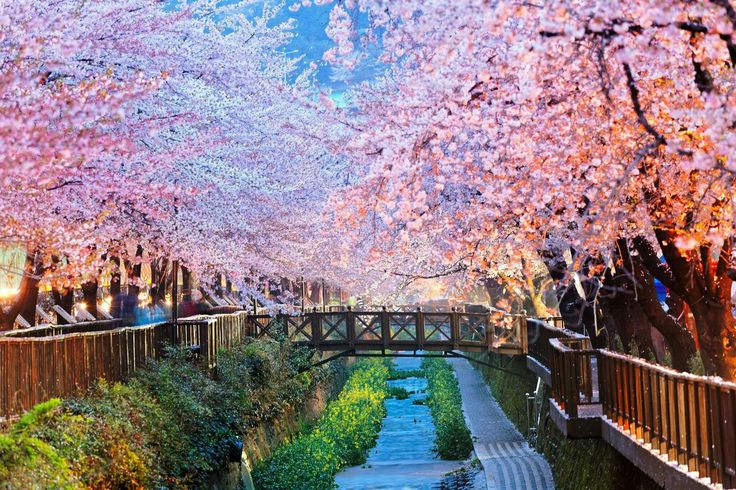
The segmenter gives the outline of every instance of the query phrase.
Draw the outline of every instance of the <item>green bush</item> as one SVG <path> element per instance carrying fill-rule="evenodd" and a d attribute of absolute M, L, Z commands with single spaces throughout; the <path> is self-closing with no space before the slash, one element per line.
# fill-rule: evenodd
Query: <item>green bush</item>
<path fill-rule="evenodd" d="M 462 410 L 462 400 L 456 377 L 451 366 L 441 359 L 431 359 L 427 358 L 422 363 L 428 382 L 428 394 L 427 403 L 434 419 L 436 432 L 435 447 L 438 454 L 442 459 L 457 460 L 466 458 L 472 450 L 473 446 L 470 432 L 466 424 Z"/>
<path fill-rule="evenodd" d="M 388 390 L 389 397 L 395 398 L 398 400 L 403 400 L 409 398 L 410 394 L 406 389 L 402 387 L 390 386 Z"/>
<path fill-rule="evenodd" d="M 387 395 L 387 382 L 389 371 L 386 361 L 373 359 L 361 361 L 356 364 L 345 386 L 336 399 L 329 404 L 312 431 L 277 449 L 271 458 L 256 467 L 253 475 L 256 488 L 263 490 L 327 490 L 335 487 L 334 477 L 343 466 L 361 464 L 365 461 L 366 453 L 374 444 L 380 430 L 382 420 L 385 415 L 384 400 Z"/>
<path fill-rule="evenodd" d="M 0 436 L 0 488 L 96 488 L 103 489 L 197 487 L 203 484 L 212 472 L 224 464 L 231 441 L 239 439 L 246 428 L 278 416 L 289 406 L 300 406 L 318 382 L 330 373 L 331 368 L 326 367 L 299 374 L 298 369 L 308 362 L 305 352 L 291 348 L 290 344 L 265 341 L 244 343 L 220 355 L 216 376 L 212 376 L 193 362 L 186 351 L 171 350 L 165 360 L 152 361 L 124 384 L 101 381 L 84 397 L 61 401 L 57 399 L 36 406 Z"/>

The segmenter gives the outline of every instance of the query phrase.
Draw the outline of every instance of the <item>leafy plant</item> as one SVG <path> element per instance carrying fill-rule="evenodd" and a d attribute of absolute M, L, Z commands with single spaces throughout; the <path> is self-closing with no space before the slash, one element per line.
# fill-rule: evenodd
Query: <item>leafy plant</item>
<path fill-rule="evenodd" d="M 389 370 L 386 361 L 373 359 L 357 362 L 345 386 L 336 399 L 330 403 L 312 431 L 277 449 L 271 458 L 255 468 L 254 475 L 255 488 L 266 490 L 329 490 L 335 487 L 334 476 L 343 466 L 364 464 L 367 451 L 373 446 L 380 430 L 382 420 L 385 415 L 384 400 L 388 394 L 387 385 Z"/>
<path fill-rule="evenodd" d="M 425 402 L 430 408 L 435 424 L 436 435 L 435 442 L 435 447 L 438 454 L 442 459 L 457 460 L 466 458 L 473 448 L 470 432 L 466 424 L 462 410 L 462 400 L 456 377 L 451 366 L 441 359 L 431 359 L 427 358 L 421 363 L 428 381 L 428 396 Z"/>
<path fill-rule="evenodd" d="M 151 362 L 125 383 L 108 384 L 103 379 L 86 395 L 76 399 L 52 400 L 36 406 L 0 436 L 0 488 L 98 488 L 105 489 L 194 487 L 202 485 L 213 471 L 223 464 L 233 440 L 239 439 L 247 428 L 278 416 L 289 407 L 299 407 L 313 391 L 315 386 L 334 370 L 328 366 L 298 374 L 299 368 L 309 361 L 305 351 L 294 349 L 290 344 L 268 341 L 247 342 L 220 354 L 216 376 L 212 376 L 195 363 L 188 351 L 171 349 L 164 360 Z"/>
<path fill-rule="evenodd" d="M 390 397 L 395 398 L 399 400 L 407 399 L 410 394 L 406 389 L 402 387 L 390 386 L 388 389 L 388 393 Z"/>

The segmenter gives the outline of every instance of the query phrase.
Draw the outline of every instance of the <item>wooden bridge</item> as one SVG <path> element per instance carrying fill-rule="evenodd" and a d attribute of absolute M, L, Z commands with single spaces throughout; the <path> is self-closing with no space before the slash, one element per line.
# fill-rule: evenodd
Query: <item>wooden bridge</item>
<path fill-rule="evenodd" d="M 354 311 L 349 308 L 344 311 L 334 312 L 320 312 L 316 310 L 298 316 L 280 315 L 273 317 L 262 315 L 251 316 L 254 336 L 278 339 L 288 338 L 297 344 L 325 351 L 357 352 L 362 351 L 429 351 L 492 352 L 511 355 L 527 353 L 527 324 L 525 316 L 492 312 L 488 313 L 472 313 L 460 311 L 454 308 L 449 311 L 423 311 L 420 307 L 413 311 L 389 311 L 385 308 L 377 311 Z"/>

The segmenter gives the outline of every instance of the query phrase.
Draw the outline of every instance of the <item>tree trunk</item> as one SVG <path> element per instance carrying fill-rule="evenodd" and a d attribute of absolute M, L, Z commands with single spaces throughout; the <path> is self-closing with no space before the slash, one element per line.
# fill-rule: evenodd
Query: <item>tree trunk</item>
<path fill-rule="evenodd" d="M 733 334 L 735 326 L 734 318 L 730 307 L 722 303 L 702 301 L 701 303 L 692 306 L 698 331 L 701 348 L 701 355 L 706 372 L 718 375 L 729 380 L 736 380 L 736 339 Z"/>
<path fill-rule="evenodd" d="M 121 284 L 120 259 L 117 257 L 111 257 L 110 259 L 116 266 L 111 274 L 110 285 L 110 290 L 111 300 L 110 313 L 113 318 L 121 318 L 122 308 Z"/>
<path fill-rule="evenodd" d="M 152 280 L 151 293 L 152 303 L 156 305 L 160 302 L 165 301 L 167 291 L 171 285 L 172 275 L 169 271 L 169 260 L 166 258 L 160 258 L 155 260 L 151 261 L 151 276 Z"/>
<path fill-rule="evenodd" d="M 98 285 L 98 281 L 94 280 L 95 281 L 88 281 L 82 284 L 81 287 L 85 304 L 86 304 L 86 309 L 94 318 L 98 319 L 97 301 Z"/>
<path fill-rule="evenodd" d="M 718 252 L 717 260 L 713 259 L 712 245 L 704 244 L 694 250 L 680 250 L 675 245 L 677 236 L 673 230 L 657 228 L 655 234 L 661 250 L 666 261 L 666 266 L 660 263 L 650 244 L 643 239 L 637 240 L 637 247 L 647 268 L 674 293 L 680 296 L 690 307 L 694 317 L 700 351 L 704 366 L 708 374 L 715 374 L 730 380 L 736 379 L 736 327 L 733 316 L 730 296 L 732 281 L 726 272 L 730 262 L 732 240 L 727 240 Z"/>
<path fill-rule="evenodd" d="M 126 263 L 126 268 L 129 264 L 128 271 L 128 295 L 131 295 L 137 298 L 141 289 L 140 282 L 142 267 L 142 263 L 140 260 L 143 255 L 143 249 L 141 245 L 138 245 L 136 252 L 136 263 L 132 264 L 130 263 Z"/>
<path fill-rule="evenodd" d="M 181 266 L 182 276 L 182 302 L 192 300 L 191 277 L 191 273 L 187 267 Z M 174 278 L 173 280 L 178 280 L 178 278 Z"/>
<path fill-rule="evenodd" d="M 36 307 L 38 303 L 39 289 L 39 283 L 45 271 L 45 269 L 39 252 L 34 252 L 33 256 L 34 268 L 33 270 L 34 274 L 28 280 L 26 296 L 23 302 L 20 313 L 23 318 L 28 321 L 31 325 L 35 325 L 36 313 Z"/>
<path fill-rule="evenodd" d="M 644 259 L 648 257 L 648 253 L 645 249 L 636 255 L 630 254 L 627 240 L 618 240 L 617 248 L 620 259 L 619 268 L 622 273 L 623 282 L 619 282 L 619 289 L 624 292 L 633 291 L 629 295 L 636 303 L 627 308 L 639 308 L 644 316 L 642 320 L 652 326 L 665 338 L 672 356 L 672 364 L 675 369 L 686 371 L 688 367 L 688 361 L 696 351 L 694 339 L 684 323 L 664 310 L 657 295 L 654 278 L 650 270 L 645 266 Z"/>
<path fill-rule="evenodd" d="M 72 314 L 72 310 L 74 305 L 74 291 L 71 287 L 63 290 L 53 289 L 52 293 L 54 300 L 55 304 L 59 306 L 64 309 L 67 313 Z M 68 324 L 68 322 L 61 316 L 57 314 L 57 324 L 62 325 Z"/>

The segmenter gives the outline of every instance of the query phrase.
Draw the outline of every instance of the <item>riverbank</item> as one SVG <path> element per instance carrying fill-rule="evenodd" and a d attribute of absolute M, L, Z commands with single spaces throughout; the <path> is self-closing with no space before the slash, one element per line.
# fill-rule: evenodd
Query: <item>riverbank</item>
<path fill-rule="evenodd" d="M 62 400 L 54 399 L 36 406 L 0 435 L 0 480 L 5 488 L 135 488 L 208 487 L 214 475 L 227 466 L 227 461 L 240 461 L 242 438 L 249 428 L 271 423 L 290 411 L 299 410 L 329 378 L 337 375 L 333 367 L 325 367 L 298 374 L 309 361 L 305 352 L 284 343 L 258 340 L 245 343 L 219 354 L 216 373 L 206 369 L 187 351 L 171 350 L 167 358 L 160 361 L 151 361 L 124 383 L 109 384 L 101 380 L 94 389 L 80 397 Z"/>
<path fill-rule="evenodd" d="M 370 359 L 356 362 L 344 387 L 337 397 L 331 401 L 313 428 L 304 432 L 291 441 L 277 448 L 272 457 L 255 467 L 253 474 L 254 485 L 260 490 L 330 490 L 334 488 L 336 473 L 345 466 L 363 464 L 369 448 L 374 446 L 385 412 L 384 401 L 388 393 L 387 382 L 389 375 L 388 361 L 381 359 Z"/>
<path fill-rule="evenodd" d="M 549 417 L 549 399 L 551 395 L 549 388 L 544 386 L 541 423 L 536 432 L 534 448 L 549 460 L 556 487 L 560 490 L 576 490 L 580 489 L 597 490 L 654 490 L 659 487 L 635 466 L 601 439 L 569 439 L 562 435 Z M 527 422 L 526 393 L 534 393 L 537 378 L 526 368 L 526 362 L 523 356 L 514 357 L 510 364 L 507 365 L 509 357 L 498 357 L 492 360 L 497 364 L 503 363 L 514 374 L 477 365 L 473 366 L 482 376 L 504 413 L 522 435 L 528 439 L 530 434 Z M 478 357 L 488 361 L 488 354 L 473 354 Z"/>

